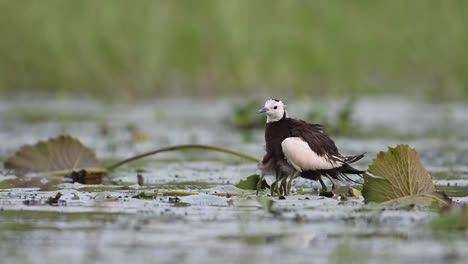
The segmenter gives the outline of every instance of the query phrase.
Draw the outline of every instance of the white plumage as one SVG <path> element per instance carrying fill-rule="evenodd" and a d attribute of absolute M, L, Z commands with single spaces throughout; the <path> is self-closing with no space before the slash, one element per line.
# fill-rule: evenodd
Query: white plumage
<path fill-rule="evenodd" d="M 325 170 L 340 167 L 344 163 L 331 160 L 326 156 L 319 156 L 311 149 L 306 141 L 300 137 L 288 137 L 282 141 L 281 146 L 286 159 L 296 170 L 300 172 L 308 170 Z"/>

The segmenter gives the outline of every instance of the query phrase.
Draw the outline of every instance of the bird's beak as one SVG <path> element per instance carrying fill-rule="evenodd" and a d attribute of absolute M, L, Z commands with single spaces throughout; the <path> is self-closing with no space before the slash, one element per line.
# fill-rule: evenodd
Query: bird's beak
<path fill-rule="evenodd" d="M 269 108 L 265 107 L 261 109 L 256 112 L 258 113 L 261 114 L 259 113 L 264 113 L 268 111 L 268 109 Z"/>

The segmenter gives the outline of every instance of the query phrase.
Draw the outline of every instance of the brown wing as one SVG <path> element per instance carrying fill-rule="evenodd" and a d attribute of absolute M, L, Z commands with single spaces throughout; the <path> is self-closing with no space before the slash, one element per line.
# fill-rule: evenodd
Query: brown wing
<path fill-rule="evenodd" d="M 343 161 L 343 156 L 339 152 L 333 140 L 324 133 L 322 125 L 314 124 L 310 124 L 302 120 L 295 119 L 291 119 L 290 123 L 292 128 L 290 129 L 292 137 L 300 137 L 304 139 L 308 144 L 311 149 L 320 156 L 326 156 L 332 160 Z"/>

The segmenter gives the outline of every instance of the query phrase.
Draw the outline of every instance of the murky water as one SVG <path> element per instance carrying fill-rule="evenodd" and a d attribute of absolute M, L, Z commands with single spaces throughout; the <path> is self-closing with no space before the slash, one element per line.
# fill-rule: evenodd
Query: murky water
<path fill-rule="evenodd" d="M 272 210 L 265 210 L 252 192 L 238 190 L 232 185 L 256 172 L 256 164 L 223 154 L 198 151 L 187 151 L 161 154 L 126 166 L 112 173 L 103 185 L 88 186 L 77 184 L 65 184 L 43 179 L 21 180 L 2 169 L 0 173 L 0 256 L 3 263 L 103 263 L 149 262 L 154 263 L 328 263 L 465 263 L 468 258 L 468 231 L 451 232 L 442 237 L 430 224 L 439 214 L 437 210 L 418 208 L 385 208 L 364 204 L 362 198 L 350 198 L 346 201 L 318 196 L 318 184 L 298 179 L 294 186 L 303 188 L 303 194 L 288 196 L 284 201 L 274 197 Z M 154 100 L 137 103 L 98 103 L 92 100 L 57 100 L 16 98 L 12 100 L 0 99 L 0 161 L 12 154 L 19 146 L 65 133 L 71 134 L 96 151 L 99 158 L 109 163 L 146 151 L 174 144 L 199 143 L 223 146 L 261 157 L 263 150 L 262 130 L 240 131 L 231 127 L 229 121 L 234 103 L 227 100 L 208 101 L 181 99 Z M 408 143 L 418 150 L 422 162 L 433 176 L 435 183 L 458 203 L 468 203 L 468 107 L 462 104 L 431 104 L 408 101 L 398 98 L 364 98 L 356 103 L 353 115 L 354 124 L 368 132 L 369 136 L 357 138 L 336 137 L 336 142 L 344 154 L 369 152 L 356 166 L 364 169 L 378 152 L 400 143 Z M 304 102 L 288 102 L 291 116 L 303 117 L 308 107 Z M 46 204 L 47 199 L 56 195 L 59 190 L 62 194 L 59 203 L 53 206 Z M 341 101 L 329 100 L 330 116 L 338 107 Z M 144 176 L 145 186 L 136 185 L 137 172 Z M 347 193 L 347 185 L 342 183 L 339 193 Z M 141 192 L 148 194 L 143 200 Z"/>

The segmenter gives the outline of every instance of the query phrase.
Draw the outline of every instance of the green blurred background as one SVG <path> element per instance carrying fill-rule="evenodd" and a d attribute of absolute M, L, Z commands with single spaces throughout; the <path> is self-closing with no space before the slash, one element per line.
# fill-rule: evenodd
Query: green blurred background
<path fill-rule="evenodd" d="M 468 1 L 461 0 L 331 1 L 242 0 L 234 1 L 197 0 L 137 1 L 117 0 L 107 1 L 85 0 L 78 1 L 66 0 L 18 1 L 0 0 L 0 95 L 23 93 L 42 93 L 62 96 L 85 95 L 122 98 L 139 98 L 149 96 L 212 96 L 270 94 L 293 96 L 344 96 L 392 94 L 415 96 L 439 100 L 468 99 Z"/>

